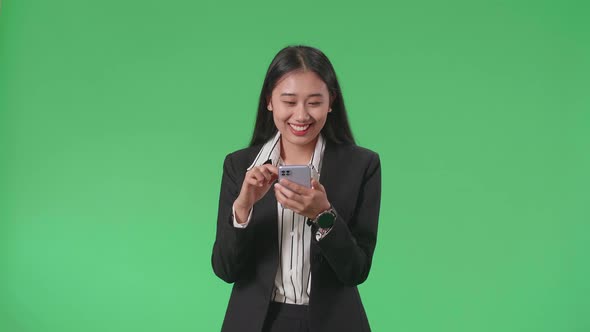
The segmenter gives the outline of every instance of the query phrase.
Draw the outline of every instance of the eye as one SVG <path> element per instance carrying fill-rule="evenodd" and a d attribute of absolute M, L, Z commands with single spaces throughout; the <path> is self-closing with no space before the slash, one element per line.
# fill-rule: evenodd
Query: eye
<path fill-rule="evenodd" d="M 296 102 L 292 101 L 284 101 L 284 103 L 290 106 L 292 106 L 296 105 Z"/>
<path fill-rule="evenodd" d="M 317 106 L 321 105 L 321 102 L 310 102 L 309 105 L 313 106 Z"/>

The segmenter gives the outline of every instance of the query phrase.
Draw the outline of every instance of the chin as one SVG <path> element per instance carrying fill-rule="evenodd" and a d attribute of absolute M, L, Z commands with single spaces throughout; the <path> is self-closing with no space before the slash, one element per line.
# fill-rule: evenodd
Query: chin
<path fill-rule="evenodd" d="M 312 142 L 317 138 L 319 133 L 308 133 L 307 135 L 303 136 L 297 136 L 289 132 L 287 135 L 283 135 L 283 132 L 282 134 L 283 138 L 284 136 L 290 143 L 298 145 L 306 145 Z"/>

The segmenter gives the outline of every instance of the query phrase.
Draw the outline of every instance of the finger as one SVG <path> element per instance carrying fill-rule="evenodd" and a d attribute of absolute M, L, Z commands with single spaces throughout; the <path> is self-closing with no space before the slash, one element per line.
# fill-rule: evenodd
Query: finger
<path fill-rule="evenodd" d="M 278 168 L 275 166 L 271 164 L 261 165 L 267 170 L 274 175 L 278 177 Z"/>
<path fill-rule="evenodd" d="M 268 183 L 271 183 L 277 180 L 278 176 L 278 168 L 275 167 L 275 166 L 268 164 L 267 165 L 263 165 L 261 166 L 261 170 L 264 174 L 268 176 L 267 179 Z"/>
<path fill-rule="evenodd" d="M 262 174 L 253 169 L 248 176 L 248 178 L 254 180 L 254 185 L 259 187 L 263 186 L 266 180 Z"/>
<path fill-rule="evenodd" d="M 248 177 L 246 180 L 247 183 L 253 186 L 259 186 L 259 181 L 254 177 Z"/>
<path fill-rule="evenodd" d="M 282 179 L 281 179 L 279 183 L 290 190 L 298 194 L 302 195 L 307 193 L 309 189 L 310 188 L 305 187 L 284 178 Z"/>
<path fill-rule="evenodd" d="M 266 168 L 261 166 L 261 167 L 255 169 L 264 176 L 265 180 L 266 183 L 270 183 L 272 180 L 272 175 Z"/>
<path fill-rule="evenodd" d="M 262 186 L 262 182 L 260 182 L 255 176 L 251 176 L 247 178 L 246 177 L 246 182 L 251 185 L 256 187 L 260 187 Z"/>
<path fill-rule="evenodd" d="M 277 188 L 275 186 L 275 196 L 278 202 L 285 208 L 291 209 L 293 211 L 297 213 L 301 213 L 303 205 L 298 202 L 285 196 L 283 192 L 282 192 Z"/>
<path fill-rule="evenodd" d="M 279 203 L 284 207 L 285 207 L 285 203 L 288 199 L 288 198 L 284 196 L 284 195 L 279 189 L 275 187 L 274 189 L 275 195 L 276 198 Z"/>
<path fill-rule="evenodd" d="M 270 179 L 270 175 L 264 167 L 257 167 L 253 169 L 253 172 L 260 175 L 264 178 L 265 181 L 267 181 Z"/>
<path fill-rule="evenodd" d="M 272 165 L 266 165 L 266 167 L 265 168 L 269 175 L 271 179 L 271 182 L 273 182 L 277 180 L 278 178 L 278 168 Z"/>
<path fill-rule="evenodd" d="M 325 189 L 324 186 L 315 179 L 312 179 L 311 185 L 312 183 L 312 188 L 315 189 L 319 190 L 325 193 Z"/>
<path fill-rule="evenodd" d="M 277 183 L 274 187 L 276 192 L 280 193 L 281 197 L 283 197 L 287 200 L 286 204 L 294 211 L 299 212 L 303 210 L 307 205 L 305 202 L 307 201 L 305 196 L 302 196 L 296 193 Z"/>
<path fill-rule="evenodd" d="M 298 194 L 290 190 L 284 186 L 278 183 L 277 182 L 274 186 L 276 190 L 280 191 L 283 195 L 289 199 L 294 199 L 297 194 L 298 196 Z"/>

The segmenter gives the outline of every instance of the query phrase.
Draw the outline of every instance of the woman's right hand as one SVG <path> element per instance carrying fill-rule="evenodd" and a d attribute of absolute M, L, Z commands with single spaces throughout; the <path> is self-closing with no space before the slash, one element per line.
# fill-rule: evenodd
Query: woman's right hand
<path fill-rule="evenodd" d="M 270 164 L 266 164 L 257 166 L 246 172 L 244 180 L 238 197 L 234 203 L 234 207 L 238 216 L 238 221 L 242 223 L 246 221 L 243 217 L 244 215 L 247 217 L 250 210 L 256 202 L 260 200 L 268 191 L 274 182 L 278 177 L 278 168 Z"/>

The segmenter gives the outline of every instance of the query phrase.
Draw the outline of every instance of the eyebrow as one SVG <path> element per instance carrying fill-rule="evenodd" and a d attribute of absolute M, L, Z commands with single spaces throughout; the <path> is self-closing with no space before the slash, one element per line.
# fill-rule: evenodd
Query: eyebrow
<path fill-rule="evenodd" d="M 310 97 L 320 97 L 324 95 L 320 93 L 314 93 L 307 96 Z M 297 94 L 293 93 L 283 93 L 279 96 L 297 96 Z"/>

